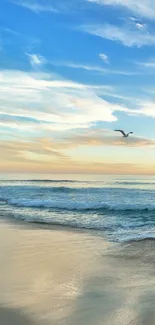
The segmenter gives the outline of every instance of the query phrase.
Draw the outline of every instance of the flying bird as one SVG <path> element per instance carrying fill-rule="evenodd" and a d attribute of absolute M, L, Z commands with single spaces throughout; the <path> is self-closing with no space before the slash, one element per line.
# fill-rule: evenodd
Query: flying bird
<path fill-rule="evenodd" d="M 126 133 L 122 130 L 114 130 L 120 132 L 121 132 L 123 136 L 124 137 L 128 137 L 130 135 L 128 134 L 133 134 L 133 132 Z"/>

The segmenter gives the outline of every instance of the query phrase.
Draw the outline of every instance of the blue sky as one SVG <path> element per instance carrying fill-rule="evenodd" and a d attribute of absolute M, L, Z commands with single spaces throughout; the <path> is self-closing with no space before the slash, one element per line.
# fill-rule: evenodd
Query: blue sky
<path fill-rule="evenodd" d="M 44 173 L 48 172 L 67 173 L 134 173 L 155 174 L 155 156 L 154 150 L 155 142 L 155 52 L 155 1 L 149 0 L 76 0 L 1 0 L 0 13 L 0 95 L 1 102 L 0 111 L 0 145 L 2 154 L 0 160 L 0 173 L 9 172 Z M 124 139 L 113 130 L 117 128 L 122 128 L 126 131 L 135 132 L 130 138 Z"/>

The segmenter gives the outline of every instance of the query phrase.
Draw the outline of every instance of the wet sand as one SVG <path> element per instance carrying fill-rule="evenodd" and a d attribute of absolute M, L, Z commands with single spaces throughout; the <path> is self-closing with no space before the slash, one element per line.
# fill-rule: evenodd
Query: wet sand
<path fill-rule="evenodd" d="M 0 316 L 0 324 L 9 325 L 36 325 L 47 325 L 110 325 L 114 324 L 123 325 L 155 325 L 155 244 L 154 240 L 148 240 L 119 245 L 110 244 L 105 239 L 94 232 L 71 231 L 64 228 L 54 228 L 31 225 L 1 222 L 0 227 Z"/>

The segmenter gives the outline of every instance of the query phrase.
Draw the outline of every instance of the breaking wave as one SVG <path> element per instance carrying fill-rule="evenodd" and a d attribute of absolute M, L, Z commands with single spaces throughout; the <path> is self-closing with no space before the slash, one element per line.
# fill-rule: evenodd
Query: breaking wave
<path fill-rule="evenodd" d="M 103 202 L 97 203 L 93 202 L 77 201 L 65 199 L 65 200 L 58 201 L 49 199 L 50 200 L 30 199 L 9 199 L 9 200 L 2 198 L 0 198 L 0 200 L 4 202 L 4 201 L 8 204 L 13 206 L 24 207 L 40 208 L 55 209 L 75 210 L 79 211 L 84 210 L 100 210 L 121 211 L 155 211 L 155 203 L 128 203 L 130 204 L 124 203 L 112 204 Z"/>

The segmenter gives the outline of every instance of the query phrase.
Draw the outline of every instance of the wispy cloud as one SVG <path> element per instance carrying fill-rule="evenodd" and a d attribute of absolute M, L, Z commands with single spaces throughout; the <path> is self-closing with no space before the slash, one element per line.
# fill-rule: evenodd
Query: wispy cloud
<path fill-rule="evenodd" d="M 155 4 L 154 0 L 86 0 L 89 2 L 95 3 L 101 5 L 105 5 L 121 7 L 125 8 L 131 11 L 136 14 L 136 15 L 153 19 L 155 18 Z"/>
<path fill-rule="evenodd" d="M 31 65 L 33 68 L 37 68 L 41 66 L 46 63 L 46 59 L 42 56 L 37 54 L 33 54 L 27 53 L 26 54 L 29 60 Z"/>
<path fill-rule="evenodd" d="M 121 43 L 126 46 L 130 47 L 135 46 L 139 47 L 148 45 L 147 46 L 155 44 L 155 34 L 152 34 L 148 32 L 150 31 L 139 29 L 141 28 L 137 28 L 135 24 L 129 25 L 118 26 L 109 24 L 107 23 L 108 24 L 98 25 L 89 25 L 81 26 L 81 30 L 90 34 L 98 36 L 102 38 L 108 39 L 112 41 L 116 41 Z"/>
<path fill-rule="evenodd" d="M 62 159 L 68 159 L 68 156 L 59 149 L 60 150 L 55 150 L 52 143 L 48 140 L 41 139 L 37 138 L 39 139 L 28 141 L 24 141 L 20 140 L 16 141 L 14 140 L 10 141 L 6 140 L 0 141 L 1 159 L 1 161 L 5 160 L 9 155 L 11 160 L 20 162 L 21 161 L 29 161 L 42 162 L 46 161 L 48 157 L 49 162 L 56 158 L 57 160 Z"/>
<path fill-rule="evenodd" d="M 67 12 L 71 10 L 74 11 L 74 10 L 78 10 L 83 9 L 86 3 L 85 0 L 78 0 L 74 1 L 66 0 L 10 0 L 15 4 L 21 6 L 30 10 L 36 13 L 45 12 L 51 12 L 56 13 Z"/>
<path fill-rule="evenodd" d="M 36 13 L 49 11 L 52 12 L 58 12 L 58 11 L 54 5 L 53 5 L 51 0 L 49 1 L 45 0 L 39 1 L 41 0 L 12 0 L 13 3 L 17 5 L 21 6 L 35 12 Z"/>
<path fill-rule="evenodd" d="M 15 36 L 19 36 L 20 34 L 20 33 L 15 31 L 15 30 L 8 28 L 4 28 L 4 31 Z"/>
<path fill-rule="evenodd" d="M 67 62 L 58 61 L 60 62 L 52 62 L 52 65 L 57 66 L 62 66 L 75 69 L 82 69 L 87 71 L 100 73 L 103 74 L 112 74 L 128 76 L 132 76 L 140 73 L 136 71 L 120 70 L 110 69 L 104 68 L 101 66 L 97 66 L 79 63 Z"/>
<path fill-rule="evenodd" d="M 144 68 L 148 68 L 152 69 L 153 68 L 154 70 L 155 66 L 155 59 L 149 59 L 151 60 L 140 62 L 141 61 L 136 61 L 135 64 Z"/>
<path fill-rule="evenodd" d="M 104 53 L 100 53 L 99 56 L 103 62 L 104 61 L 105 63 L 109 63 L 109 59 L 107 55 Z"/>

